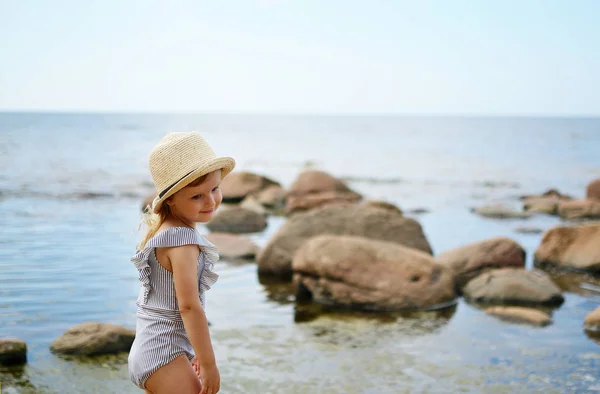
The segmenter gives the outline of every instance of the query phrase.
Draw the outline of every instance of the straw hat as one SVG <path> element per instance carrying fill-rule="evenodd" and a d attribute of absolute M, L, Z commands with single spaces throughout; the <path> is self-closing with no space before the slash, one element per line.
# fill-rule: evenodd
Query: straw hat
<path fill-rule="evenodd" d="M 219 169 L 222 169 L 222 178 L 232 171 L 235 165 L 234 159 L 229 157 L 217 157 L 211 148 L 198 132 L 172 132 L 163 137 L 150 154 L 149 161 L 149 167 L 156 189 L 157 195 L 152 204 L 152 209 L 155 214 L 159 212 L 165 200 L 198 178 L 204 175 Z"/>

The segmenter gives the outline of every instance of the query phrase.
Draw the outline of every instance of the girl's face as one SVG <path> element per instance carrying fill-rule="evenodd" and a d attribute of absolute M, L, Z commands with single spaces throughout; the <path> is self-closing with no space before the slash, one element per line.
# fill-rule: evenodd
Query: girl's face
<path fill-rule="evenodd" d="M 221 171 L 217 170 L 206 175 L 204 181 L 196 186 L 187 186 L 173 195 L 167 202 L 171 209 L 171 212 L 178 218 L 188 223 L 204 223 L 210 221 L 214 215 L 222 200 L 222 194 L 219 186 L 221 181 Z"/>

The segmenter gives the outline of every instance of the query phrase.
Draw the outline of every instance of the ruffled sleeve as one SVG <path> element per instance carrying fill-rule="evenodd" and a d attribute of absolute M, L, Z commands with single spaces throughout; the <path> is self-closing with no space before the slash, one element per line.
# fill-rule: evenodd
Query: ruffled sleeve
<path fill-rule="evenodd" d="M 201 251 L 199 259 L 201 263 L 198 281 L 198 285 L 201 293 L 208 291 L 218 280 L 219 276 L 214 270 L 214 264 L 219 260 L 219 256 L 217 248 L 205 238 L 198 235 L 199 239 L 199 244 L 201 248 Z"/>
<path fill-rule="evenodd" d="M 144 289 L 143 296 L 143 302 L 146 303 L 152 288 L 150 278 L 151 272 L 151 268 L 148 262 L 151 254 L 156 247 L 169 247 L 180 246 L 190 244 L 197 244 L 200 248 L 200 254 L 198 260 L 198 283 L 200 295 L 210 289 L 217 281 L 219 276 L 214 270 L 214 265 L 219 259 L 218 249 L 211 243 L 203 237 L 195 230 L 183 227 L 173 227 L 161 232 L 149 240 L 144 248 L 136 253 L 131 259 L 138 271 L 139 278 Z"/>
<path fill-rule="evenodd" d="M 135 266 L 138 271 L 139 280 L 142 284 L 144 290 L 143 297 L 144 305 L 147 301 L 151 289 L 150 278 L 151 269 L 148 263 L 149 256 L 153 249 L 147 245 L 143 250 L 137 252 L 131 259 Z"/>

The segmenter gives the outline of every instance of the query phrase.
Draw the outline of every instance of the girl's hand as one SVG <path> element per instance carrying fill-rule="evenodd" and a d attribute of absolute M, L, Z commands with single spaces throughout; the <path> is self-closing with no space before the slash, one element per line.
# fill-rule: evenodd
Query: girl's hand
<path fill-rule="evenodd" d="M 219 392 L 220 388 L 220 375 L 216 364 L 209 366 L 203 366 L 198 364 L 199 377 L 201 381 L 202 387 L 200 394 L 215 394 Z"/>
<path fill-rule="evenodd" d="M 200 372 L 200 365 L 197 357 L 194 357 L 193 361 L 192 359 L 192 366 L 194 371 L 198 377 L 200 379 L 201 379 Z"/>

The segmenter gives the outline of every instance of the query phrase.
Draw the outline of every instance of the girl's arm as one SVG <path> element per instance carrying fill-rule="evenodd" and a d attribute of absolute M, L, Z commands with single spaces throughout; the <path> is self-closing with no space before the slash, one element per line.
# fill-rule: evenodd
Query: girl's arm
<path fill-rule="evenodd" d="M 208 328 L 208 322 L 199 298 L 197 263 L 200 251 L 197 245 L 186 245 L 178 247 L 170 248 L 167 252 L 172 267 L 175 290 L 179 308 L 187 335 L 199 361 L 203 388 L 202 392 L 214 393 L 218 392 L 220 385 L 220 379 Z"/>

